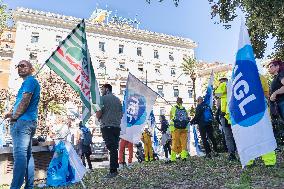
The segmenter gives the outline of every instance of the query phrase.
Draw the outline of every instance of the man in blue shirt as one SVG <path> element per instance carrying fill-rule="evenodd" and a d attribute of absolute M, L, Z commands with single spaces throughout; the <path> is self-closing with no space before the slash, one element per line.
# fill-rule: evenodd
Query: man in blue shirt
<path fill-rule="evenodd" d="M 11 133 L 13 144 L 13 155 L 14 159 L 13 178 L 10 189 L 17 189 L 21 188 L 25 177 L 25 189 L 29 189 L 34 187 L 34 160 L 32 156 L 32 138 L 35 133 L 36 127 L 37 127 L 38 107 L 40 96 L 40 86 L 37 80 L 32 75 L 34 70 L 31 63 L 25 60 L 21 60 L 16 67 L 18 70 L 18 75 L 23 78 L 23 82 L 18 92 L 15 103 L 13 108 L 10 112 L 5 115 L 5 119 L 10 118 Z"/>

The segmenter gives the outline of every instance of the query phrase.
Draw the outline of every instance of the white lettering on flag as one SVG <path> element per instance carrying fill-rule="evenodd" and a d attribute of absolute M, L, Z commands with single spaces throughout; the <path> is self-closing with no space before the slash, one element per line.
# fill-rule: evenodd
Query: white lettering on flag
<path fill-rule="evenodd" d="M 124 139 L 133 143 L 138 143 L 141 137 L 142 132 L 145 124 L 147 123 L 149 116 L 154 104 L 157 97 L 156 93 L 138 79 L 129 73 L 125 93 L 123 105 L 123 115 L 121 123 L 121 135 L 120 137 Z"/>
<path fill-rule="evenodd" d="M 239 47 L 232 75 L 232 80 L 228 84 L 228 97 L 230 117 L 232 124 L 232 129 L 242 166 L 243 168 L 250 161 L 260 156 L 273 151 L 276 147 L 276 142 L 273 133 L 271 121 L 268 111 L 267 103 L 265 98 L 253 52 L 253 49 L 250 42 L 247 30 L 243 22 L 240 30 Z"/>

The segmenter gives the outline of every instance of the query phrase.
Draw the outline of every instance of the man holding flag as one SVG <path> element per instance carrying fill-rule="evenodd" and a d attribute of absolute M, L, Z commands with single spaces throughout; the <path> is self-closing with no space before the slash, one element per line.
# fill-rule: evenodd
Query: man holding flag
<path fill-rule="evenodd" d="M 102 136 L 105 142 L 110 155 L 110 171 L 108 175 L 106 175 L 106 178 L 112 178 L 118 175 L 117 169 L 119 168 L 118 159 L 118 151 L 120 131 L 120 127 L 122 115 L 122 106 L 121 102 L 118 97 L 114 96 L 112 92 L 112 86 L 109 84 L 104 84 L 101 89 L 102 97 L 102 106 L 101 110 L 97 109 L 96 113 L 96 117 L 97 117 L 100 123 L 101 128 Z"/>
<path fill-rule="evenodd" d="M 204 148 L 205 148 L 206 157 L 211 158 L 211 154 L 210 156 L 211 151 L 210 146 L 208 142 L 208 139 L 210 139 L 213 145 L 213 149 L 217 154 L 217 144 L 213 134 L 213 128 L 212 124 L 213 120 L 213 115 L 212 111 L 213 103 L 213 83 L 214 77 L 213 72 L 212 70 L 208 84 L 207 90 L 203 101 L 203 97 L 198 97 L 197 100 L 198 106 L 197 104 L 195 115 L 193 119 L 192 118 L 191 123 L 199 125 L 199 129 Z"/>
<path fill-rule="evenodd" d="M 82 124 L 85 124 L 90 117 L 92 112 L 92 104 L 96 104 L 94 111 L 99 111 L 100 97 L 98 86 L 94 72 L 88 48 L 86 34 L 85 22 L 83 19 L 71 32 L 60 44 L 57 48 L 41 67 L 38 72 L 46 65 L 57 74 L 72 87 L 75 91 L 79 93 L 82 103 Z M 84 171 L 81 172 L 76 168 L 75 177 L 71 182 L 72 183 L 80 181 L 86 172 Z M 70 152 L 69 159 L 74 158 L 77 154 L 72 155 Z M 81 165 L 81 161 L 78 162 L 78 158 L 75 158 L 76 162 L 74 163 Z M 65 147 L 69 148 L 69 143 L 64 143 Z M 62 183 L 63 186 L 68 183 Z"/>
<path fill-rule="evenodd" d="M 205 149 L 206 156 L 204 157 L 211 158 L 211 150 L 210 146 L 208 142 L 208 139 L 210 139 L 213 145 L 213 149 L 217 154 L 217 144 L 213 134 L 213 128 L 212 124 L 213 120 L 213 114 L 211 108 L 207 104 L 205 100 L 204 102 L 202 97 L 198 97 L 197 100 L 197 104 L 195 115 L 193 119 L 191 120 L 191 124 L 198 124 L 202 142 Z"/>
<path fill-rule="evenodd" d="M 253 51 L 247 29 L 242 21 L 241 26 L 239 40 L 239 46 L 234 67 L 232 74 L 232 81 L 228 95 L 230 116 L 232 124 L 232 129 L 239 155 L 242 167 L 246 166 L 249 161 L 267 153 L 274 151 L 276 147 L 276 143 L 272 129 L 272 126 L 267 105 L 262 87 L 259 74 L 255 60 Z"/>
<path fill-rule="evenodd" d="M 236 160 L 235 152 L 236 152 L 235 140 L 234 139 L 231 127 L 231 124 L 229 124 L 230 120 L 229 119 L 229 114 L 227 102 L 227 84 L 228 80 L 226 77 L 222 77 L 218 79 L 220 83 L 219 85 L 215 91 L 215 95 L 220 98 L 221 103 L 220 112 L 220 120 L 224 134 L 225 138 L 226 146 L 228 150 L 229 155 L 228 159 L 229 161 Z"/>

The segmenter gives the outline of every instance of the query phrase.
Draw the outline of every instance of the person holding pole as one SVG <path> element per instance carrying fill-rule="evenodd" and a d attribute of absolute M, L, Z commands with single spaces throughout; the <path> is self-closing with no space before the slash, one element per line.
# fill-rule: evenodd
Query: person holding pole
<path fill-rule="evenodd" d="M 6 119 L 10 118 L 10 123 L 13 146 L 14 167 L 13 168 L 13 177 L 10 189 L 20 189 L 25 179 L 25 188 L 34 188 L 34 169 L 35 169 L 33 156 L 32 155 L 32 138 L 35 133 L 37 125 L 38 111 L 38 107 L 40 96 L 40 86 L 38 82 L 32 74 L 34 70 L 32 64 L 25 60 L 21 60 L 16 67 L 18 70 L 18 75 L 23 78 L 23 82 L 18 92 L 14 106 L 4 117 Z"/>

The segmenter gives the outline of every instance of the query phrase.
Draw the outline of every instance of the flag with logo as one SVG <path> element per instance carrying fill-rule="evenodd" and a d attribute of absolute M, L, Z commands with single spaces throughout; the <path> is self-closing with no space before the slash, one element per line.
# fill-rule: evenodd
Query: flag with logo
<path fill-rule="evenodd" d="M 198 156 L 198 157 L 206 155 L 201 151 L 201 150 L 198 140 L 198 136 L 196 128 L 198 126 L 194 125 L 191 125 L 188 130 L 188 138 L 187 145 L 188 151 L 191 157 L 192 156 Z"/>
<path fill-rule="evenodd" d="M 74 89 L 75 91 L 79 93 L 83 104 L 82 115 L 83 124 L 85 124 L 91 115 L 91 104 L 100 104 L 100 97 L 98 85 L 94 72 L 88 48 L 86 36 L 85 23 L 83 19 L 62 42 L 52 54 L 46 61 L 46 65 L 56 73 Z"/>
<path fill-rule="evenodd" d="M 159 143 L 156 130 L 156 124 L 155 117 L 153 111 L 154 110 L 152 110 L 149 117 L 150 125 L 151 129 L 152 127 L 153 136 L 152 134 L 153 138 L 152 140 L 153 142 L 153 146 L 155 153 L 158 149 L 159 145 Z"/>
<path fill-rule="evenodd" d="M 54 154 L 52 159 L 48 167 L 47 172 L 47 178 L 46 185 L 56 187 L 61 186 L 67 186 L 74 183 L 81 181 L 81 180 L 87 171 L 80 158 L 77 154 L 73 147 L 69 142 L 61 140 L 58 140 L 54 142 L 56 143 L 56 144 L 54 148 Z"/>
<path fill-rule="evenodd" d="M 206 103 L 212 110 L 213 104 L 213 85 L 214 77 L 213 70 L 212 70 L 208 83 L 208 84 L 205 96 L 204 97 L 204 103 Z"/>
<path fill-rule="evenodd" d="M 127 86 L 125 92 L 123 106 L 123 115 L 121 123 L 121 135 L 120 137 L 135 144 L 139 142 L 143 131 L 144 126 L 147 122 L 151 111 L 156 100 L 157 96 L 156 92 L 155 92 L 130 73 L 129 73 L 127 82 Z"/>
<path fill-rule="evenodd" d="M 267 104 L 262 87 L 252 47 L 246 26 L 242 21 L 240 30 L 239 43 L 236 59 L 232 74 L 232 80 L 229 86 L 230 88 L 228 95 L 229 109 L 232 125 L 232 129 L 234 137 L 240 158 L 241 163 L 243 168 L 251 160 L 272 151 L 276 149 L 276 142 L 273 133 L 272 126 Z"/>

